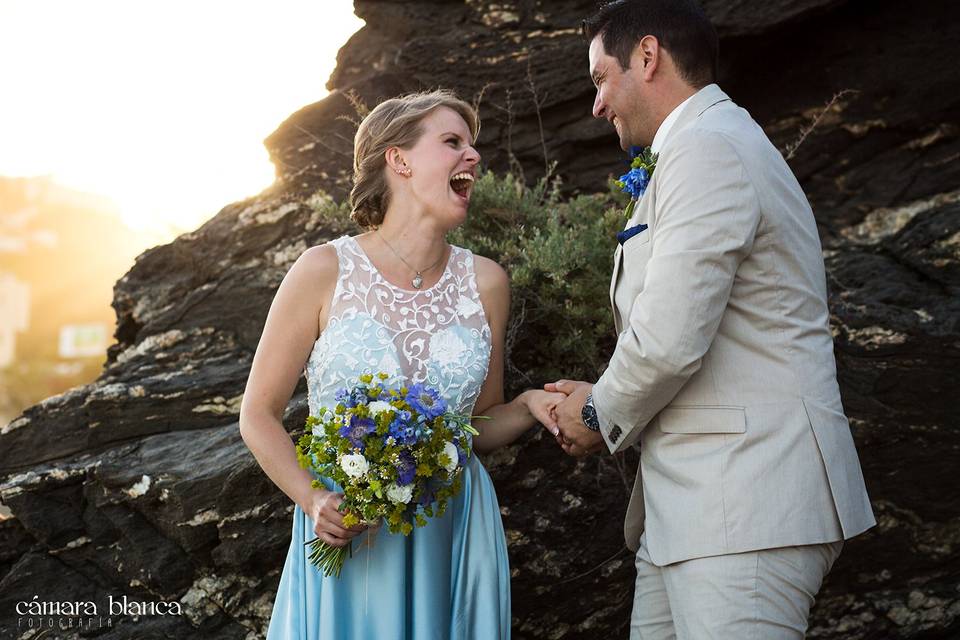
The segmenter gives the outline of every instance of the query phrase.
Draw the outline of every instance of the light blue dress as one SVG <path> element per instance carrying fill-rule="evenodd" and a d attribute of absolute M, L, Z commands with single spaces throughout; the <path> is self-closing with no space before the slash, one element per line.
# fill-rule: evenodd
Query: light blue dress
<path fill-rule="evenodd" d="M 268 640 L 476 640 L 510 638 L 510 576 L 505 538 L 495 491 L 488 473 L 474 455 L 463 468 L 463 491 L 448 504 L 447 512 L 405 538 L 382 527 L 372 535 L 372 548 L 365 533 L 354 539 L 354 556 L 347 559 L 340 577 L 326 578 L 308 562 L 306 542 L 314 538 L 314 522 L 295 506 L 291 539 L 267 635 Z M 491 334 L 478 295 L 472 253 L 454 246 L 445 270 L 436 286 L 417 291 L 398 288 L 383 279 L 354 238 L 344 236 L 332 242 L 337 251 L 340 270 L 327 325 L 314 347 L 306 366 L 310 412 L 315 415 L 320 406 L 333 407 L 336 389 L 354 384 L 360 374 L 384 371 L 394 378 L 422 382 L 439 390 L 454 411 L 471 413 L 486 375 L 491 351 Z M 332 481 L 322 478 L 328 489 L 340 490 Z"/>

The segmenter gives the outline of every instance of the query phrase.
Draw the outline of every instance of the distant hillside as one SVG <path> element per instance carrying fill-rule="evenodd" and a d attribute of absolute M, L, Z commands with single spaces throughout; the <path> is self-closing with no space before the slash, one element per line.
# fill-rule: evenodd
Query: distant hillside
<path fill-rule="evenodd" d="M 61 358 L 58 353 L 60 330 L 66 325 L 86 324 L 103 325 L 109 338 L 113 333 L 115 315 L 110 305 L 114 283 L 131 267 L 137 255 L 157 241 L 152 234 L 132 230 L 122 222 L 113 204 L 105 198 L 68 189 L 46 178 L 0 178 L 0 279 L 26 285 L 29 300 L 26 331 L 13 333 L 15 348 L 13 362 L 4 368 L 0 361 L 0 423 L 25 407 L 71 386 L 88 382 L 96 377 L 106 354 L 82 358 Z M 0 312 L 6 317 L 13 308 L 3 308 Z M 13 307 L 9 298 L 2 306 Z"/>

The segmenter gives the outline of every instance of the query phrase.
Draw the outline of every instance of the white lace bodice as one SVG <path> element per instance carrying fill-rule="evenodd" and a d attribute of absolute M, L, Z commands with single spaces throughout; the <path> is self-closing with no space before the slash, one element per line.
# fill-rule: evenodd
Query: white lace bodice
<path fill-rule="evenodd" d="M 315 416 L 321 406 L 335 406 L 334 395 L 339 388 L 354 386 L 360 374 L 383 372 L 389 374 L 392 382 L 423 383 L 436 388 L 455 412 L 470 413 L 486 377 L 491 350 L 491 333 L 478 293 L 472 252 L 454 245 L 441 279 L 432 287 L 419 290 L 407 290 L 391 285 L 377 270 L 353 237 L 344 236 L 331 242 L 338 254 L 339 272 L 326 327 L 317 340 L 305 366 L 310 413 Z"/>

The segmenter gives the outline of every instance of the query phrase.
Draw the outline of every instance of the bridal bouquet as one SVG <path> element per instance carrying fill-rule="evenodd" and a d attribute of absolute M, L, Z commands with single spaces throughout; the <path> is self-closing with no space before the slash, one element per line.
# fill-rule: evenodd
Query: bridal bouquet
<path fill-rule="evenodd" d="M 435 389 L 417 383 L 409 387 L 385 385 L 388 375 L 382 373 L 375 375 L 360 375 L 358 384 L 351 389 L 340 389 L 336 395 L 337 406 L 331 408 L 323 407 L 307 419 L 307 433 L 298 441 L 297 450 L 300 465 L 333 480 L 342 487 L 344 496 L 341 508 L 345 526 L 385 522 L 390 532 L 409 535 L 415 526 L 427 525 L 426 518 L 443 515 L 449 499 L 460 491 L 462 467 L 470 453 L 470 435 L 477 435 L 469 417 L 450 412 L 445 401 Z M 352 556 L 352 543 L 344 547 L 334 547 L 316 538 L 306 543 L 311 547 L 310 561 L 327 575 L 339 576 L 347 555 Z M 314 489 L 323 487 L 319 480 L 313 480 Z"/>

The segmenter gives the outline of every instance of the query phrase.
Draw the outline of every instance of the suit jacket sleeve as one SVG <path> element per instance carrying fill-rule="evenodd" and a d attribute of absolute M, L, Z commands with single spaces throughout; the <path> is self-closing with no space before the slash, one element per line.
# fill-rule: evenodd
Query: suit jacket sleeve
<path fill-rule="evenodd" d="M 640 293 L 636 297 L 608 367 L 592 391 L 607 447 L 614 452 L 631 445 L 654 416 L 674 398 L 684 384 L 697 370 L 720 325 L 740 263 L 750 253 L 760 219 L 760 209 L 756 193 L 738 153 L 724 134 L 692 128 L 678 132 L 655 170 L 658 174 L 651 252 Z"/>

